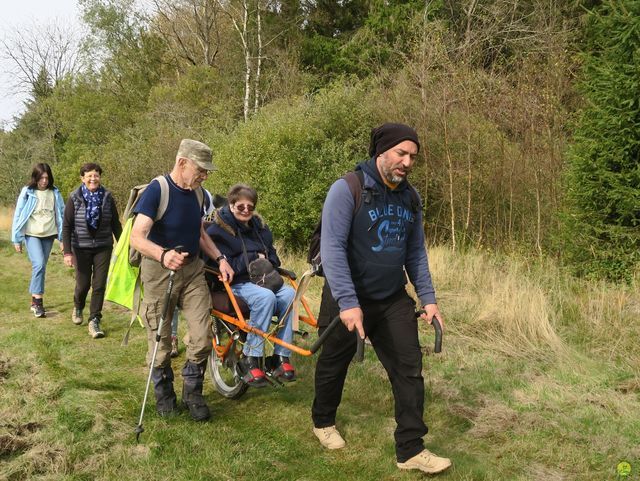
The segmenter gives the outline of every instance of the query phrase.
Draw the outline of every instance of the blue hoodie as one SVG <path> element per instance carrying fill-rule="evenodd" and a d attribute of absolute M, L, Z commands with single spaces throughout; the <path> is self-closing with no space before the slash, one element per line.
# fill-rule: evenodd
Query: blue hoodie
<path fill-rule="evenodd" d="M 354 200 L 346 180 L 340 179 L 331 186 L 324 204 L 322 216 L 321 253 L 323 269 L 331 291 L 341 311 L 361 305 L 359 299 L 378 300 L 386 299 L 405 287 L 407 274 L 414 287 L 422 305 L 436 303 L 435 292 L 431 281 L 422 223 L 422 213 L 420 208 L 413 212 L 411 187 L 405 180 L 392 190 L 385 185 L 380 176 L 374 158 L 357 165 L 356 170 L 360 169 L 364 172 L 363 198 L 359 210 L 354 213 Z"/>

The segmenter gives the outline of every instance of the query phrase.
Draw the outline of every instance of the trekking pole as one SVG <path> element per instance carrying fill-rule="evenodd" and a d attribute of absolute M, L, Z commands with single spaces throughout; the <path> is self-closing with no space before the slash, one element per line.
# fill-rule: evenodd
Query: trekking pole
<path fill-rule="evenodd" d="M 138 444 L 140 435 L 144 430 L 142 423 L 150 385 L 153 370 L 161 336 L 162 328 L 167 316 L 176 271 L 171 270 L 169 274 L 168 284 L 164 300 L 164 304 L 156 335 L 156 340 L 149 369 L 147 381 L 138 424 L 135 429 L 136 441 Z M 173 249 L 179 254 L 182 250 L 182 246 L 178 246 Z"/>
<path fill-rule="evenodd" d="M 435 334 L 434 353 L 440 353 L 442 349 L 442 327 L 438 319 L 434 316 L 431 322 L 434 328 Z M 425 314 L 425 310 L 419 310 L 415 312 L 416 318 L 423 314 Z"/>

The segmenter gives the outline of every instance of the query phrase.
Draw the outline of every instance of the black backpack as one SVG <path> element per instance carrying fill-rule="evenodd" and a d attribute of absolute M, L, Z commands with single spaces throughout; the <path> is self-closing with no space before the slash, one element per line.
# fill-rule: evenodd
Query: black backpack
<path fill-rule="evenodd" d="M 322 214 L 310 238 L 307 256 L 307 262 L 312 266 L 317 276 L 323 276 L 322 266 L 320 252 L 321 231 L 322 223 Z M 362 202 L 362 194 L 364 183 L 364 174 L 362 170 L 358 170 L 348 172 L 342 177 L 347 183 L 354 200 L 354 204 L 353 215 L 359 210 Z M 410 185 L 409 187 L 411 195 L 411 207 L 414 214 L 416 213 L 420 205 L 419 197 L 415 189 Z"/>

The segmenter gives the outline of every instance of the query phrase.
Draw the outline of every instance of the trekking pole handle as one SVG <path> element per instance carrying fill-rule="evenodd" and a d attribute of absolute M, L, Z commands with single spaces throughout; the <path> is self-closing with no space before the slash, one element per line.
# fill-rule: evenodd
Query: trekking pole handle
<path fill-rule="evenodd" d="M 359 363 L 363 362 L 364 358 L 364 339 L 360 337 L 360 336 L 357 330 L 356 329 L 354 333 L 356 337 L 356 352 L 353 359 L 353 362 L 358 363 Z"/>
<path fill-rule="evenodd" d="M 435 333 L 434 352 L 436 353 L 440 353 L 442 349 L 442 327 L 438 319 L 434 316 L 432 319 L 431 323 L 434 329 Z M 416 318 L 426 313 L 425 310 L 422 309 L 415 312 Z"/>
<path fill-rule="evenodd" d="M 179 254 L 181 254 L 183 251 L 184 247 L 181 245 L 179 245 L 169 250 L 173 250 Z"/>

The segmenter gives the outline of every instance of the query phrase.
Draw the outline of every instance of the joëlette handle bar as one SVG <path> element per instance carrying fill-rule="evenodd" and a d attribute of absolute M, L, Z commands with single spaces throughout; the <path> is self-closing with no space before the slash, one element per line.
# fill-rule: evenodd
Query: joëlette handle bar
<path fill-rule="evenodd" d="M 440 353 L 442 349 L 442 327 L 438 319 L 434 316 L 431 322 L 434 328 L 435 333 L 434 352 L 436 353 Z M 425 314 L 425 310 L 419 310 L 414 314 L 418 317 L 423 314 Z"/>
<path fill-rule="evenodd" d="M 316 352 L 320 347 L 324 343 L 331 333 L 341 322 L 340 316 L 338 314 L 331 322 L 328 326 L 309 349 L 312 354 Z M 355 363 L 356 362 L 362 362 L 364 358 L 364 340 L 359 335 L 357 331 L 354 331 L 355 336 L 356 334 L 357 344 L 356 353 L 353 359 Z"/>

